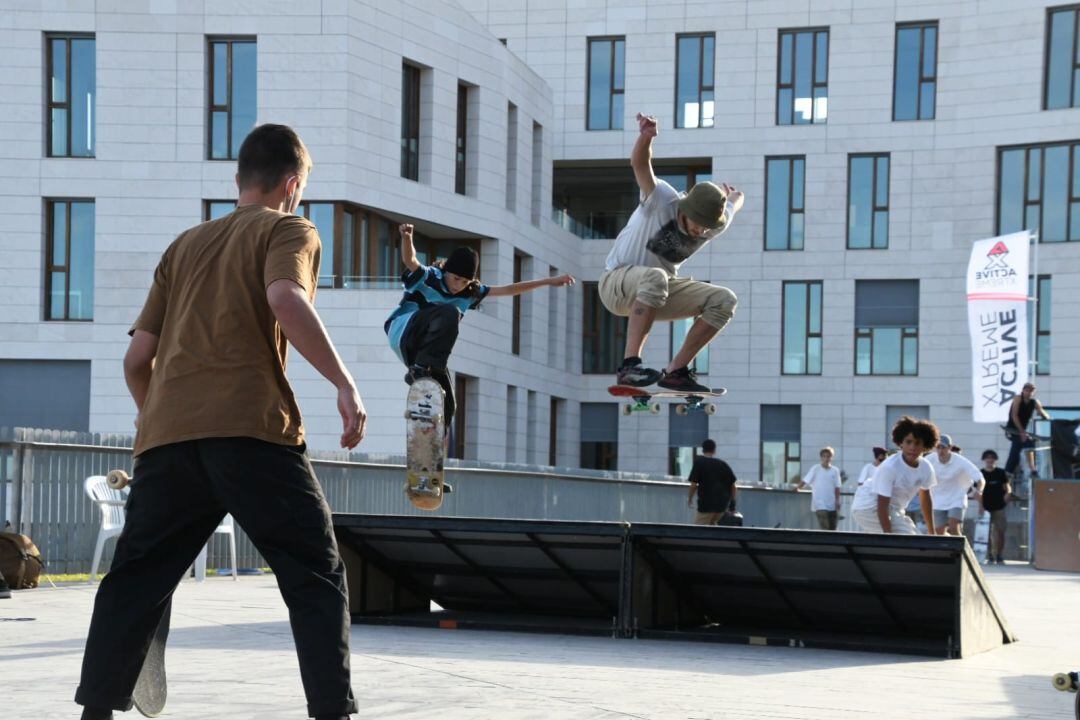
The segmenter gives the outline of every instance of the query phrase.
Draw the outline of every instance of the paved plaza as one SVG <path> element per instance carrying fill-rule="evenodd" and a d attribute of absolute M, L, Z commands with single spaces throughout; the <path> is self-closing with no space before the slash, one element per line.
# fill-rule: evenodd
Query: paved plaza
<path fill-rule="evenodd" d="M 903 718 L 928 717 L 1062 720 L 1071 717 L 1072 696 L 1052 690 L 1049 679 L 1053 672 L 1080 668 L 1080 575 L 1042 572 L 1017 564 L 985 569 L 994 592 L 1020 642 L 966 659 L 948 661 L 883 654 L 665 641 L 618 640 L 588 637 L 354 625 L 352 632 L 353 685 L 362 709 L 357 718 L 568 720 L 636 718 L 683 720 Z M 271 576 L 184 582 L 177 592 L 167 659 L 171 694 L 164 718 L 259 720 L 304 719 L 305 706 L 285 609 Z M 0 600 L 0 676 L 4 690 L 4 717 L 41 720 L 79 717 L 72 701 L 95 588 L 83 583 L 18 592 L 11 600 Z M 140 718 L 135 711 L 119 717 Z"/>

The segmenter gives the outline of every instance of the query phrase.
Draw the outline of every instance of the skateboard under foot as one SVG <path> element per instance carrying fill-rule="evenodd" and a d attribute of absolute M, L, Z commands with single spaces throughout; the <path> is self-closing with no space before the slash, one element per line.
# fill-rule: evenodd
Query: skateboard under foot
<path fill-rule="evenodd" d="M 433 378 L 421 378 L 413 382 L 409 389 L 405 414 L 407 429 L 407 460 L 405 492 L 412 505 L 423 510 L 435 510 L 440 507 L 449 488 L 444 482 L 445 421 L 443 416 L 444 402 L 444 390 Z"/>
<path fill-rule="evenodd" d="M 641 387 L 622 385 L 612 385 L 607 389 L 612 396 L 632 398 L 632 402 L 622 406 L 622 415 L 627 416 L 633 413 L 646 411 L 652 414 L 659 414 L 661 407 L 655 400 L 666 398 L 675 398 L 682 401 L 674 406 L 676 414 L 685 415 L 694 412 L 704 412 L 709 415 L 716 414 L 717 408 L 715 404 L 706 400 L 723 396 L 727 392 L 725 388 L 712 388 L 706 391 L 686 392 L 671 390 L 661 390 L 651 391 Z"/>

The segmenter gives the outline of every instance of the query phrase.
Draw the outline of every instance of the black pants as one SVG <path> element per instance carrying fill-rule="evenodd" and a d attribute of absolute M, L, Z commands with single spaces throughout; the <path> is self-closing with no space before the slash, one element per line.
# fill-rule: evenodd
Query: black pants
<path fill-rule="evenodd" d="M 449 357 L 457 340 L 461 316 L 457 308 L 449 304 L 431 304 L 417 311 L 408 323 L 402 338 L 402 353 L 407 364 L 431 368 L 433 377 L 442 387 L 445 393 L 444 414 L 447 429 L 453 418 L 456 405 L 453 386 L 447 369 Z"/>
<path fill-rule="evenodd" d="M 112 565 L 97 591 L 75 702 L 90 706 L 128 711 L 132 706 L 132 692 L 153 634 L 172 597 L 175 588 L 226 513 L 231 513 L 273 569 L 290 618 L 309 713 L 313 715 L 357 712 L 350 684 L 348 599 L 344 567 L 333 534 L 329 509 L 303 447 L 290 447 L 248 438 L 214 438 L 176 443 L 152 449 L 138 456 L 126 510 L 126 521 L 116 547 Z"/>
<path fill-rule="evenodd" d="M 1033 439 L 1023 440 L 1018 432 L 1012 435 L 1010 449 L 1005 468 L 1007 474 L 1012 475 L 1020 464 L 1023 451 L 1035 448 L 1035 442 Z"/>

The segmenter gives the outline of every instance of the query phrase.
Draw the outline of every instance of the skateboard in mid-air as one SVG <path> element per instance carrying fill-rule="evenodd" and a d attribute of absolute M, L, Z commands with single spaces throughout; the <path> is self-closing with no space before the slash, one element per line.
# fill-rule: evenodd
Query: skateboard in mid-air
<path fill-rule="evenodd" d="M 717 409 L 715 404 L 706 400 L 723 396 L 727 392 L 725 388 L 712 388 L 707 391 L 689 392 L 670 390 L 650 390 L 640 387 L 624 385 L 612 385 L 607 389 L 612 396 L 632 398 L 632 402 L 622 406 L 621 410 L 623 415 L 629 415 L 634 412 L 646 411 L 657 415 L 660 411 L 660 403 L 654 401 L 665 398 L 674 398 L 682 401 L 674 407 L 678 415 L 685 415 L 691 412 L 704 412 L 709 415 L 715 414 Z"/>
<path fill-rule="evenodd" d="M 165 707 L 167 696 L 167 681 L 164 660 L 164 652 L 169 632 L 171 613 L 171 598 L 156 629 L 132 693 L 133 704 L 142 715 L 152 718 L 160 715 Z"/>
<path fill-rule="evenodd" d="M 1080 692 L 1077 691 L 1080 689 L 1080 673 L 1074 672 L 1057 673 L 1052 678 L 1052 684 L 1054 688 L 1060 691 L 1077 693 L 1074 710 L 1077 720 L 1080 720 Z"/>
<path fill-rule="evenodd" d="M 441 506 L 445 492 L 450 492 L 444 481 L 444 459 L 445 445 L 444 390 L 433 378 L 419 378 L 413 382 L 409 389 L 405 414 L 407 426 L 407 460 L 405 493 L 415 507 L 424 510 L 435 510 Z"/>

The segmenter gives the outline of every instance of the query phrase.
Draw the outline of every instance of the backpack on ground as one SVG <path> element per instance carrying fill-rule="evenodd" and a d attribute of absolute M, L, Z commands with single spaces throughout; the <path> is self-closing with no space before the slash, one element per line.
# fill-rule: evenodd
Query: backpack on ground
<path fill-rule="evenodd" d="M 0 572 L 11 589 L 17 590 L 37 587 L 44 564 L 38 549 L 28 536 L 9 532 L 0 532 Z"/>

